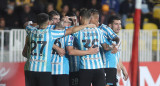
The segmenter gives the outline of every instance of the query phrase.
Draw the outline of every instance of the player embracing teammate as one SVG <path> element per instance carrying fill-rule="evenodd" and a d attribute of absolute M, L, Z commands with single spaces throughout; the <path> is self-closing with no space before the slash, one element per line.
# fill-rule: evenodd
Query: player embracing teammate
<path fill-rule="evenodd" d="M 115 60 L 119 58 L 120 50 L 119 48 L 121 44 L 118 36 L 116 31 L 121 29 L 114 29 L 114 21 L 108 26 L 103 24 L 99 27 L 99 12 L 94 9 L 86 10 L 88 9 L 82 9 L 80 12 L 80 16 L 79 21 L 81 25 L 77 26 L 77 20 L 76 16 L 72 13 L 74 15 L 70 15 L 63 17 L 60 21 L 59 14 L 55 11 L 51 11 L 49 14 L 41 13 L 37 15 L 37 25 L 29 23 L 26 23 L 26 31 L 27 33 L 25 46 L 23 50 L 23 55 L 28 59 L 25 66 L 25 76 L 26 86 L 90 86 L 92 83 L 92 86 L 106 86 L 104 85 L 116 86 L 116 68 L 119 60 Z M 127 80 L 128 75 L 124 67 L 120 61 L 120 67 L 122 70 Z M 105 65 L 110 64 L 115 64 L 114 70 L 110 69 Z M 100 53 L 100 49 L 104 49 L 102 53 Z M 114 56 L 110 57 L 113 53 Z M 120 24 L 122 23 L 117 23 Z"/>

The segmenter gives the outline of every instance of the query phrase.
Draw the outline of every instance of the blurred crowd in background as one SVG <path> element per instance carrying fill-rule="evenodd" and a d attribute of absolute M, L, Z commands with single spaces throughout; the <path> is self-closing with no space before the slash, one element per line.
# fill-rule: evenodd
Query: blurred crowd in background
<path fill-rule="evenodd" d="M 61 16 L 65 16 L 66 14 L 70 12 L 74 12 L 77 16 L 78 18 L 79 14 L 79 10 L 82 8 L 89 8 L 87 9 L 93 8 L 99 10 L 100 14 L 100 18 L 99 20 L 100 24 L 105 23 L 103 24 L 107 24 L 107 20 L 110 15 L 120 15 L 122 19 L 122 28 L 124 29 L 126 28 L 126 24 L 130 22 L 133 23 L 133 20 L 135 8 L 135 0 L 0 0 L 0 30 L 4 30 L 17 29 L 22 29 L 25 22 L 27 21 L 31 21 L 36 22 L 36 15 L 43 12 L 48 13 L 53 10 L 55 10 L 59 12 Z M 160 9 L 160 5 L 154 2 L 151 2 L 155 0 L 142 0 L 141 26 L 141 30 L 143 28 L 143 24 L 147 22 L 152 23 L 153 23 L 158 27 L 156 28 L 160 28 L 159 21 L 160 19 L 158 15 L 158 17 L 154 17 L 154 9 L 155 7 L 159 7 Z M 157 15 L 156 13 L 155 16 Z"/>

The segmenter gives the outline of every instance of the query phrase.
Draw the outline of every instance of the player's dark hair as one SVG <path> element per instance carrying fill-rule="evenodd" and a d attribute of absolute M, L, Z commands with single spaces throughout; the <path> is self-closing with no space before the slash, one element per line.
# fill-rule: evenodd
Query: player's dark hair
<path fill-rule="evenodd" d="M 47 22 L 48 19 L 49 21 L 49 15 L 45 13 L 41 13 L 37 15 L 37 24 L 40 25 L 41 25 Z"/>
<path fill-rule="evenodd" d="M 52 20 L 52 17 L 57 15 L 61 16 L 60 15 L 57 11 L 54 10 L 48 13 L 49 17 L 49 20 Z"/>
<path fill-rule="evenodd" d="M 89 13 L 90 11 L 92 15 L 98 14 L 99 16 L 99 11 L 95 9 L 89 9 Z"/>
<path fill-rule="evenodd" d="M 108 21 L 108 25 L 113 23 L 115 19 L 116 20 L 121 20 L 121 17 L 120 17 L 116 15 L 113 15 L 109 17 Z"/>
<path fill-rule="evenodd" d="M 71 16 L 75 16 L 77 15 L 73 12 L 69 12 L 65 15 L 71 17 Z M 74 24 L 72 19 L 70 18 L 68 19 L 72 22 L 71 24 L 73 27 Z"/>
<path fill-rule="evenodd" d="M 64 16 L 75 16 L 77 15 L 73 12 L 69 12 Z"/>
<path fill-rule="evenodd" d="M 89 12 L 86 8 L 85 10 L 84 8 L 80 10 L 79 16 L 83 17 L 84 18 L 89 19 L 91 16 L 91 12 Z"/>

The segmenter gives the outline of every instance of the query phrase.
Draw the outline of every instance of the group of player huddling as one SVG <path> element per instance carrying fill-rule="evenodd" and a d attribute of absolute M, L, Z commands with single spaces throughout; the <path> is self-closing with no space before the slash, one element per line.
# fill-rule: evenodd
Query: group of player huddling
<path fill-rule="evenodd" d="M 111 16 L 108 21 L 108 26 L 103 24 L 99 26 L 99 14 L 98 10 L 94 9 L 80 9 L 79 20 L 80 25 L 77 24 L 77 19 L 76 15 L 72 13 L 67 15 L 60 20 L 60 16 L 58 12 L 52 10 L 49 14 L 43 13 L 37 14 L 37 22 L 33 23 L 30 21 L 24 24 L 27 33 L 25 45 L 22 53 L 27 59 L 25 66 L 25 80 L 26 86 L 92 86 L 118 86 L 117 73 L 117 69 L 118 71 L 122 70 L 125 80 L 127 80 L 128 76 L 127 72 L 120 59 L 121 45 L 120 39 L 117 35 L 121 28 L 121 20 L 119 16 Z"/>

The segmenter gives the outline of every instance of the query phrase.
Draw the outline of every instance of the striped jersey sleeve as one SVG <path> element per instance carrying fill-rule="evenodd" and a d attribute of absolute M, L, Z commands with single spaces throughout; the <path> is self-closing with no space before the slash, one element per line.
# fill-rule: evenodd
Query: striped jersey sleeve
<path fill-rule="evenodd" d="M 111 38 L 111 40 L 116 37 L 117 37 L 117 35 L 111 28 L 106 25 L 102 24 L 100 27 L 101 30 L 103 31 L 104 35 L 109 37 L 110 40 Z"/>
<path fill-rule="evenodd" d="M 101 36 L 100 39 L 100 43 L 103 44 L 107 41 L 105 40 L 103 32 L 99 29 L 97 29 L 101 32 L 99 33 L 103 33 L 99 35 Z"/>
<path fill-rule="evenodd" d="M 28 36 L 32 31 L 37 29 L 37 27 L 34 27 L 30 25 L 28 25 L 28 27 L 27 25 L 25 29 L 27 33 Z"/>
<path fill-rule="evenodd" d="M 66 38 L 66 46 L 73 46 L 74 37 L 72 35 L 68 35 Z"/>

